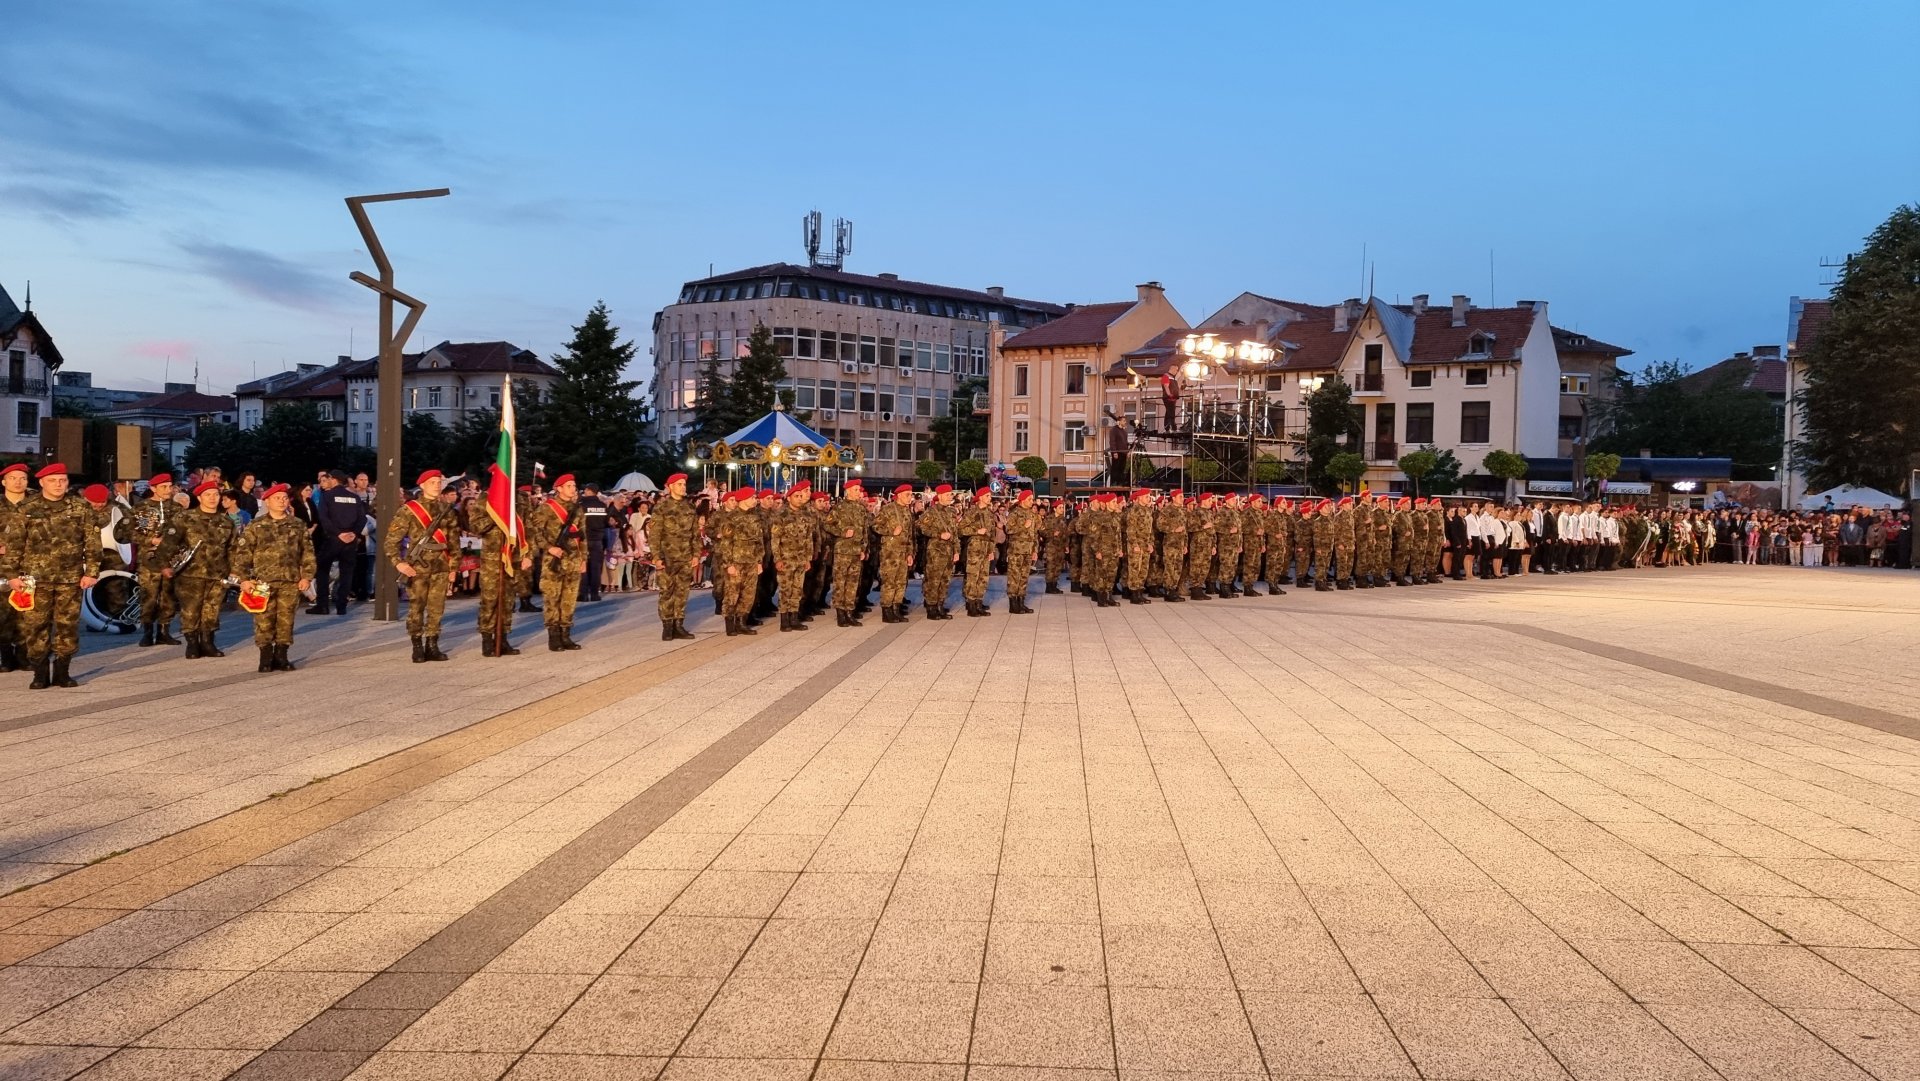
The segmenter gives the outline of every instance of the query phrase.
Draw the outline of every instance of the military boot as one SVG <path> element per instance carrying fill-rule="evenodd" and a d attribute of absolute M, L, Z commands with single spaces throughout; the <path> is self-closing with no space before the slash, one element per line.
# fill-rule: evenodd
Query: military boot
<path fill-rule="evenodd" d="M 420 636 L 411 636 L 411 663 L 423 663 L 427 660 L 424 649 L 424 639 Z"/>
<path fill-rule="evenodd" d="M 548 647 L 551 652 L 564 652 L 564 646 L 562 645 L 560 627 L 550 625 L 547 629 L 548 635 Z"/>
<path fill-rule="evenodd" d="M 695 639 L 695 635 L 688 631 L 684 625 L 684 619 L 677 619 L 673 621 L 672 632 L 672 638 L 675 640 L 691 640 Z"/>
<path fill-rule="evenodd" d="M 1313 587 L 1315 591 L 1332 591 L 1334 587 L 1326 578 L 1315 579 Z"/>
<path fill-rule="evenodd" d="M 186 659 L 197 659 L 203 656 L 199 635 L 193 632 L 183 632 L 186 637 L 184 655 Z"/>
<path fill-rule="evenodd" d="M 779 624 L 778 631 L 784 633 L 793 630 L 794 619 L 786 612 L 781 612 L 779 615 Z"/>
<path fill-rule="evenodd" d="M 273 646 L 259 646 L 259 657 L 257 671 L 261 673 L 267 673 L 274 670 L 273 659 Z"/>
<path fill-rule="evenodd" d="M 1337 585 L 1337 589 L 1342 590 L 1350 590 L 1355 588 L 1353 579 L 1348 578 L 1339 580 Z"/>
<path fill-rule="evenodd" d="M 69 669 L 71 658 L 66 656 L 52 658 L 51 683 L 55 686 L 66 688 L 73 688 L 79 686 L 78 682 L 71 677 Z"/>
<path fill-rule="evenodd" d="M 202 657 L 224 657 L 225 653 L 217 647 L 214 631 L 206 631 L 201 634 L 202 648 Z"/>
<path fill-rule="evenodd" d="M 542 611 L 539 607 L 534 605 L 530 597 L 520 598 L 516 611 L 521 612 L 533 613 Z"/>
<path fill-rule="evenodd" d="M 758 635 L 754 625 L 757 621 L 748 616 L 739 616 L 735 618 L 739 634 L 751 636 Z"/>
<path fill-rule="evenodd" d="M 1130 601 L 1132 605 L 1146 605 L 1152 603 L 1143 591 L 1133 591 L 1133 595 Z"/>
<path fill-rule="evenodd" d="M 164 621 L 155 624 L 155 643 L 161 645 L 180 645 L 181 641 L 173 637 L 169 632 L 169 623 Z"/>
<path fill-rule="evenodd" d="M 1056 583 L 1050 580 L 1046 583 L 1044 591 L 1046 594 L 1059 595 L 1063 592 Z"/>
<path fill-rule="evenodd" d="M 483 635 L 481 643 L 483 658 L 490 658 L 498 655 L 495 639 L 490 635 Z"/>
<path fill-rule="evenodd" d="M 142 623 L 142 635 L 138 645 L 142 647 L 150 647 L 155 645 L 154 624 L 150 623 Z M 4 658 L 0 658 L 0 671 L 12 670 L 5 666 L 6 662 Z"/>
<path fill-rule="evenodd" d="M 273 662 L 276 669 L 282 671 L 295 671 L 296 667 L 288 656 L 290 645 L 284 643 L 273 646 L 274 652 Z"/>
<path fill-rule="evenodd" d="M 34 665 L 34 675 L 32 680 L 29 684 L 29 689 L 44 689 L 50 686 L 50 675 L 52 659 L 50 656 L 43 658 Z"/>
<path fill-rule="evenodd" d="M 427 661 L 445 661 L 449 659 L 447 655 L 438 648 L 438 635 L 425 637 L 423 645 Z"/>
<path fill-rule="evenodd" d="M 724 627 L 725 635 L 729 637 L 736 636 L 740 633 L 735 617 L 729 615 L 724 617 Z"/>
<path fill-rule="evenodd" d="M 18 647 L 10 643 L 0 643 L 0 673 L 9 673 L 24 667 Z"/>
<path fill-rule="evenodd" d="M 567 624 L 560 627 L 560 632 L 563 649 L 570 651 L 578 651 L 584 648 L 571 638 L 571 625 Z"/>
<path fill-rule="evenodd" d="M 672 621 L 662 620 L 662 641 L 671 641 L 674 637 Z"/>

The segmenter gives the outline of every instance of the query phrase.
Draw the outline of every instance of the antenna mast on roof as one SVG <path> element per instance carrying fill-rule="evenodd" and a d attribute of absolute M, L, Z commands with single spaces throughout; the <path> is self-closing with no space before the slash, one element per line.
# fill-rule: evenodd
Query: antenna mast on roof
<path fill-rule="evenodd" d="M 812 267 L 836 270 L 842 269 L 846 256 L 852 252 L 852 222 L 843 218 L 836 218 L 834 247 L 831 254 L 822 254 L 823 222 L 821 211 L 815 210 L 803 217 L 803 241 Z"/>
<path fill-rule="evenodd" d="M 1837 286 L 1846 271 L 1850 269 L 1854 257 L 1851 253 L 1837 260 L 1822 256 L 1818 265 L 1825 271 L 1829 272 L 1822 275 L 1821 285 L 1829 288 Z M 29 292 L 29 311 L 30 309 L 30 290 Z M 1839 273 L 1830 273 L 1835 271 Z"/>

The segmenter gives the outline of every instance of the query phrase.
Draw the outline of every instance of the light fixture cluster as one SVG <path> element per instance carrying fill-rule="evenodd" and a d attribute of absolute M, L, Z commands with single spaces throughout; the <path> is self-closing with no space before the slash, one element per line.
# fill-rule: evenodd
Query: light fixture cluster
<path fill-rule="evenodd" d="M 1236 362 L 1244 367 L 1263 368 L 1272 364 L 1280 357 L 1277 349 L 1264 343 L 1250 340 L 1231 343 L 1220 338 L 1212 331 L 1186 335 L 1180 342 L 1180 351 L 1186 359 L 1182 370 L 1189 380 L 1199 380 L 1206 377 L 1212 368 L 1224 368 Z"/>

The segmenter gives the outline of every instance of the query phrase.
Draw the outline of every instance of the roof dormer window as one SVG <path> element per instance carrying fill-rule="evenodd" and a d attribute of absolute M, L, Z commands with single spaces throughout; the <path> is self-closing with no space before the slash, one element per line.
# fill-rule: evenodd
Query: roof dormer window
<path fill-rule="evenodd" d="M 1492 336 L 1482 332 L 1476 332 L 1468 339 L 1467 356 L 1478 357 L 1491 356 L 1493 345 Z"/>

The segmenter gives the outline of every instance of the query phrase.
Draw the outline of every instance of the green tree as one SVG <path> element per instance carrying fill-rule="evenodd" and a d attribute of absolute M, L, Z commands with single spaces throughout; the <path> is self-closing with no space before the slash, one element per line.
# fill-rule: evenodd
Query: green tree
<path fill-rule="evenodd" d="M 932 451 L 935 459 L 944 462 L 953 462 L 956 457 L 956 431 L 958 442 L 958 457 L 967 457 L 973 450 L 987 447 L 987 427 L 985 421 L 972 415 L 972 398 L 977 393 L 984 393 L 987 388 L 986 380 L 971 376 L 957 386 L 950 401 L 947 415 L 932 418 L 930 426 Z"/>
<path fill-rule="evenodd" d="M 1419 449 L 1434 456 L 1434 467 L 1427 473 L 1424 482 L 1426 492 L 1429 496 L 1450 494 L 1459 491 L 1462 464 L 1451 450 L 1442 450 L 1432 444 L 1426 444 Z"/>
<path fill-rule="evenodd" d="M 1613 377 L 1614 397 L 1599 410 L 1602 434 L 1594 438 L 1593 449 L 1632 454 L 1644 449 L 1658 456 L 1731 457 L 1738 475 L 1768 477 L 1779 459 L 1783 432 L 1771 401 L 1763 391 L 1746 388 L 1747 373 L 1732 364 L 1711 376 L 1690 372 L 1677 361 L 1654 362 L 1638 374 L 1622 373 Z"/>
<path fill-rule="evenodd" d="M 609 483 L 628 471 L 637 459 L 645 417 L 646 404 L 635 395 L 640 381 L 625 379 L 625 370 L 635 357 L 636 348 L 631 341 L 620 342 L 620 329 L 612 324 L 606 303 L 598 301 L 575 330 L 566 352 L 552 358 L 560 374 L 536 415 L 540 449 L 546 464 L 588 480 Z"/>
<path fill-rule="evenodd" d="M 956 470 L 958 479 L 963 483 L 969 486 L 978 486 L 987 474 L 985 464 L 976 458 L 965 458 L 959 462 Z"/>
<path fill-rule="evenodd" d="M 401 435 L 401 482 L 403 486 L 411 486 L 420 473 L 428 469 L 438 468 L 450 474 L 457 472 L 461 468 L 448 460 L 453 434 L 431 413 L 415 412 L 404 417 Z"/>
<path fill-rule="evenodd" d="M 726 430 L 731 431 L 755 420 L 772 410 L 776 400 L 784 400 L 778 385 L 787 378 L 787 372 L 774 342 L 770 328 L 763 324 L 755 326 L 749 338 L 747 355 L 740 359 L 726 387 L 727 417 L 733 426 Z M 791 401 L 788 397 L 785 402 L 791 409 Z"/>
<path fill-rule="evenodd" d="M 56 396 L 53 405 L 53 416 L 57 418 L 99 419 L 101 415 L 83 400 Z"/>
<path fill-rule="evenodd" d="M 1500 449 L 1490 450 L 1484 457 L 1482 465 L 1489 474 L 1506 482 L 1506 494 L 1510 497 L 1512 493 L 1512 482 L 1524 478 L 1529 468 L 1529 462 L 1525 457 L 1516 453 Z"/>
<path fill-rule="evenodd" d="M 940 462 L 932 460 L 921 460 L 914 465 L 914 476 L 924 484 L 932 484 L 938 481 L 943 474 L 944 468 Z"/>
<path fill-rule="evenodd" d="M 211 466 L 218 466 L 227 474 L 237 476 L 240 471 L 251 468 L 259 472 L 256 460 L 258 442 L 254 432 L 244 431 L 234 425 L 221 423 L 201 424 L 182 460 L 186 469 L 195 470 Z M 315 472 L 310 471 L 304 476 L 310 480 Z"/>
<path fill-rule="evenodd" d="M 1796 449 L 1796 456 L 1810 465 L 1809 478 L 1815 490 L 1844 483 L 1866 484 L 1890 492 L 1904 491 L 1910 461 L 1920 450 L 1920 204 L 1899 206 L 1866 240 L 1864 250 L 1850 259 L 1831 295 L 1833 317 L 1805 352 L 1806 376 L 1804 403 L 1805 436 Z"/>
<path fill-rule="evenodd" d="M 1419 449 L 1400 456 L 1396 464 L 1412 485 L 1415 497 L 1423 495 L 1421 484 L 1435 469 L 1438 463 L 1437 455 L 1429 449 Z"/>
<path fill-rule="evenodd" d="M 1326 470 L 1327 475 L 1337 481 L 1343 489 L 1352 489 L 1365 474 L 1367 467 L 1366 459 L 1358 453 L 1350 451 L 1342 451 L 1334 455 L 1327 463 Z"/>
<path fill-rule="evenodd" d="M 1306 481 L 1309 487 L 1322 494 L 1337 494 L 1340 490 L 1339 477 L 1330 471 L 1330 463 L 1339 453 L 1343 437 L 1348 446 L 1358 446 L 1363 434 L 1362 427 L 1355 414 L 1351 387 L 1337 374 L 1328 378 L 1307 396 L 1308 421 L 1306 441 L 1307 462 Z"/>
<path fill-rule="evenodd" d="M 1258 456 L 1255 465 L 1255 484 L 1278 484 L 1284 482 L 1287 475 L 1287 468 L 1284 462 L 1269 453 Z"/>
<path fill-rule="evenodd" d="M 1198 484 L 1209 483 L 1217 479 L 1221 471 L 1219 463 L 1211 459 L 1189 457 L 1184 458 L 1183 467 L 1189 480 Z"/>
<path fill-rule="evenodd" d="M 257 450 L 253 458 L 253 469 L 263 486 L 282 480 L 297 487 L 300 483 L 312 481 L 320 469 L 342 468 L 341 439 L 334 425 L 321 419 L 318 406 L 310 402 L 278 404 L 267 410 L 259 427 L 252 432 Z"/>
<path fill-rule="evenodd" d="M 443 456 L 448 470 L 479 476 L 484 484 L 487 465 L 492 463 L 496 449 L 500 422 L 500 411 L 491 407 L 481 407 L 466 411 L 456 420 L 448 437 Z"/>
<path fill-rule="evenodd" d="M 740 427 L 745 422 L 733 411 L 731 382 L 716 353 L 703 359 L 696 377 L 695 401 L 692 410 L 692 424 L 689 436 L 693 442 L 706 443 L 723 438 Z"/>
<path fill-rule="evenodd" d="M 1047 462 L 1038 455 L 1029 455 L 1019 459 L 1015 464 L 1015 471 L 1019 476 L 1032 480 L 1044 479 L 1047 474 Z"/>

